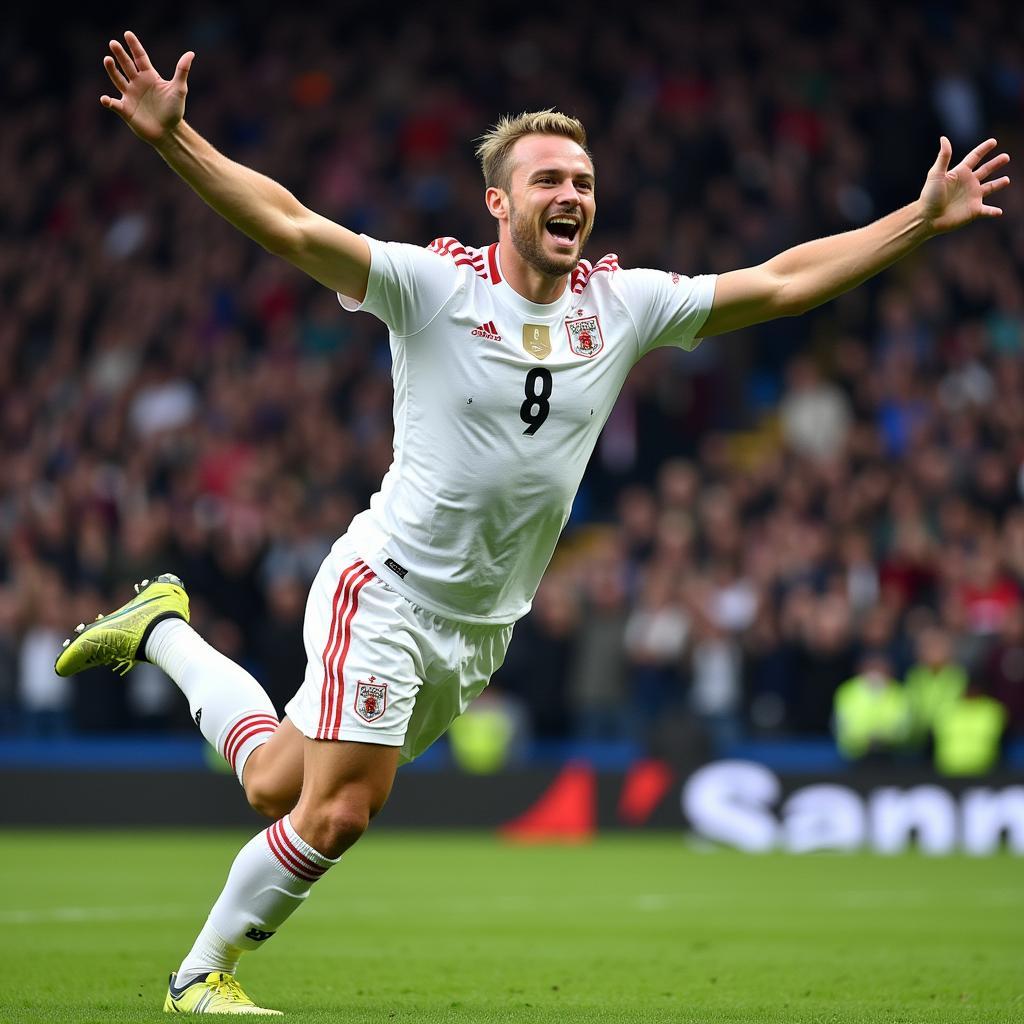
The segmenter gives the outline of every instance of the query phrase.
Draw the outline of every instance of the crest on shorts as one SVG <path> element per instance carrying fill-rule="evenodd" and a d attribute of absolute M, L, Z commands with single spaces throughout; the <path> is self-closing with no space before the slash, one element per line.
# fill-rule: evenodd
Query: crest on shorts
<path fill-rule="evenodd" d="M 604 343 L 598 317 L 594 316 L 566 320 L 566 328 L 568 335 L 570 349 L 574 354 L 591 358 L 595 356 L 602 350 Z"/>
<path fill-rule="evenodd" d="M 356 686 L 354 708 L 359 717 L 368 722 L 373 722 L 380 718 L 386 709 L 388 683 L 378 683 L 375 676 L 370 676 L 368 681 L 358 680 Z"/>

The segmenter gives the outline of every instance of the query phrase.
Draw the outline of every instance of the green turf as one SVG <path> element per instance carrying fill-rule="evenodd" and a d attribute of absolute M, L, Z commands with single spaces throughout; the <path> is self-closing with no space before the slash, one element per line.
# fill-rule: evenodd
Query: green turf
<path fill-rule="evenodd" d="M 240 978 L 257 1001 L 288 1011 L 288 1021 L 298 1022 L 786 1022 L 1018 1022 L 1024 1020 L 1024 864 L 1006 855 L 991 859 L 852 856 L 749 856 L 689 849 L 679 836 L 608 838 L 584 847 L 513 848 L 485 836 L 380 833 L 368 835 L 316 889 L 309 902 L 265 948 L 243 960 Z M 0 1022 L 159 1021 L 166 977 L 190 944 L 243 837 L 233 833 L 51 833 L 0 833 Z"/>

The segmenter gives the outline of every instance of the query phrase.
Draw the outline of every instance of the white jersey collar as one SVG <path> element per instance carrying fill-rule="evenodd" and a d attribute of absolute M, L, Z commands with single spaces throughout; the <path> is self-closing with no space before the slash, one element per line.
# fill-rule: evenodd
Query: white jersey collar
<path fill-rule="evenodd" d="M 553 302 L 544 304 L 532 302 L 521 295 L 509 284 L 501 271 L 499 247 L 496 242 L 489 247 L 488 262 L 493 285 L 499 293 L 503 304 L 527 317 L 538 319 L 546 319 L 559 317 L 572 305 L 573 294 L 568 281 L 562 295 Z"/>

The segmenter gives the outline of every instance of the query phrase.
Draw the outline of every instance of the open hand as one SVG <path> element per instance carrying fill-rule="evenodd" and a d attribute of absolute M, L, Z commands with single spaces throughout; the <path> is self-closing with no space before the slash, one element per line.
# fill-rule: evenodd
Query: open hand
<path fill-rule="evenodd" d="M 100 99 L 101 105 L 117 113 L 137 136 L 151 143 L 158 142 L 174 129 L 183 118 L 187 91 L 187 76 L 195 55 L 192 51 L 185 52 L 179 60 L 171 80 L 164 80 L 154 69 L 144 48 L 133 32 L 127 30 L 124 34 L 127 50 L 116 40 L 111 40 L 109 44 L 112 55 L 104 57 L 103 64 L 111 81 L 121 94 L 120 99 L 104 95 Z"/>
<path fill-rule="evenodd" d="M 985 204 L 984 200 L 1010 183 L 1007 175 L 987 181 L 993 173 L 1007 164 L 1010 159 L 1009 154 L 1001 153 L 983 164 L 980 163 L 997 145 L 996 139 L 990 139 L 977 146 L 956 166 L 949 168 L 952 151 L 951 143 L 944 135 L 940 141 L 939 154 L 928 174 L 920 199 L 926 217 L 935 233 L 946 232 L 962 226 L 980 217 L 996 217 L 1002 214 L 1001 208 Z"/>

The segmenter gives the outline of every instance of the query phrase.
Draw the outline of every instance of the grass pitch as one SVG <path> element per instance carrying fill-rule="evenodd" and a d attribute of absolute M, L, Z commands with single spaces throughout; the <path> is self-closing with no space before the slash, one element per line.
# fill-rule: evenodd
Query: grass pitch
<path fill-rule="evenodd" d="M 581 847 L 515 847 L 481 835 L 433 835 L 379 832 L 368 835 L 315 889 L 309 901 L 265 948 L 243 959 L 239 978 L 258 1003 L 285 1010 L 293 1024 L 309 1022 L 560 1022 L 801 1022 L 914 1024 L 1024 1021 L 1024 863 L 1007 856 L 990 859 L 854 856 L 754 856 L 689 849 L 679 836 L 612 837 Z M 0 1022 L 159 1022 L 167 977 L 194 937 L 244 836 L 237 833 L 0 833 Z"/>

